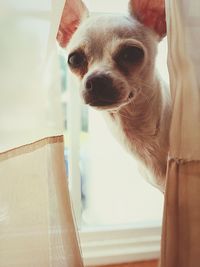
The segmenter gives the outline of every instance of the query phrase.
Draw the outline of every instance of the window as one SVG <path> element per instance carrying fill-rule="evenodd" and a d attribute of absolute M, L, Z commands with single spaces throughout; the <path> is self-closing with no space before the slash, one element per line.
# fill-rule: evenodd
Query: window
<path fill-rule="evenodd" d="M 81 237 L 84 258 L 87 264 L 114 263 L 118 261 L 140 260 L 154 258 L 159 255 L 160 228 L 161 224 L 163 203 L 163 195 L 144 180 L 137 170 L 137 164 L 133 159 L 117 142 L 110 133 L 100 113 L 81 104 L 77 86 L 70 74 L 65 72 L 66 64 L 62 56 L 61 58 L 63 73 L 63 109 L 65 113 L 65 125 L 66 129 L 65 133 L 66 141 L 65 155 L 68 173 L 70 178 L 70 185 L 74 208 Z M 122 8 L 126 11 L 128 1 L 97 1 L 86 0 L 86 4 L 92 12 L 122 12 Z M 167 65 L 162 63 L 166 61 L 166 40 L 163 40 L 160 45 L 157 60 L 159 71 L 164 80 L 168 82 L 168 78 Z"/>

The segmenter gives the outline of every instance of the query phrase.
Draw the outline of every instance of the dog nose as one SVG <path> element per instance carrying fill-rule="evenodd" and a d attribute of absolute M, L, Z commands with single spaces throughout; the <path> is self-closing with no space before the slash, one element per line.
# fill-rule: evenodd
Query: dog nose
<path fill-rule="evenodd" d="M 88 93 L 91 93 L 97 97 L 104 99 L 114 99 L 112 98 L 116 96 L 116 91 L 113 85 L 113 82 L 111 77 L 107 75 L 103 74 L 97 74 L 89 76 L 86 82 L 86 91 L 87 89 Z"/>

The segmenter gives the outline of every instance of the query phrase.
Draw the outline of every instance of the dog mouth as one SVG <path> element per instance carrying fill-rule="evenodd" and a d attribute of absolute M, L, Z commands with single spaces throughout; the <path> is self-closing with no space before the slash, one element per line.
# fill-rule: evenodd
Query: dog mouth
<path fill-rule="evenodd" d="M 113 109 L 120 108 L 120 107 L 130 103 L 133 99 L 135 95 L 133 92 L 131 92 L 125 97 L 120 97 L 113 99 L 109 99 L 101 98 L 100 96 L 96 97 L 97 96 L 91 96 L 90 94 L 84 93 L 82 94 L 85 104 L 86 104 L 92 107 L 100 109 L 109 109 L 107 110 Z"/>

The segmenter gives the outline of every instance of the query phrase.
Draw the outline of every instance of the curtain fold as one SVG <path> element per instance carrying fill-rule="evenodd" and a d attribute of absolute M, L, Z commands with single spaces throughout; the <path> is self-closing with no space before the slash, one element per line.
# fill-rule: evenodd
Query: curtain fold
<path fill-rule="evenodd" d="M 74 222 L 68 188 L 68 181 L 66 175 L 64 156 L 63 125 L 61 99 L 61 79 L 56 40 L 56 36 L 65 0 L 58 1 L 54 0 L 2 0 L 0 4 L 0 120 L 0 267 L 79 267 L 83 266 L 76 229 Z"/>
<path fill-rule="evenodd" d="M 172 122 L 170 132 L 170 146 L 165 197 L 165 203 L 163 225 L 161 251 L 161 267 L 198 267 L 200 263 L 200 165 L 200 69 L 200 12 L 200 2 L 196 0 L 191 1 L 171 0 L 166 0 L 167 30 L 168 28 L 168 65 L 170 77 L 170 85 L 173 104 Z"/>
<path fill-rule="evenodd" d="M 0 262 L 0 267 L 23 266 L 38 266 L 47 267 L 51 266 L 58 267 L 64 266 L 75 267 L 79 267 L 83 266 L 72 215 L 65 168 L 63 136 L 47 137 L 34 143 L 22 146 L 0 154 L 0 187 L 1 191 L 0 198 Z"/>
<path fill-rule="evenodd" d="M 170 160 L 169 164 L 169 168 L 167 190 L 165 202 L 165 216 L 163 229 L 161 262 L 161 266 L 179 267 L 195 267 L 199 266 L 200 258 L 200 229 L 199 225 L 200 219 L 200 203 L 199 199 L 200 185 L 200 162 L 198 161 L 185 162 L 180 164 L 173 160 Z"/>
<path fill-rule="evenodd" d="M 0 118 L 1 125 L 0 138 L 0 152 L 49 136 L 59 135 L 63 131 L 60 82 L 61 78 L 59 64 L 56 37 L 58 27 L 64 4 L 64 0 L 60 1 L 52 0 L 21 0 L 17 1 L 9 0 L 3 0 L 0 3 L 0 69 Z"/>

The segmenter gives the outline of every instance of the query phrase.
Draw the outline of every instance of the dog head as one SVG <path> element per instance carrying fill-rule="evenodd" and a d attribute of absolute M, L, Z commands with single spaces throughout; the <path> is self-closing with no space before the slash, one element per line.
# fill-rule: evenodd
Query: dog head
<path fill-rule="evenodd" d="M 88 17 L 88 11 L 84 4 L 79 0 L 68 0 L 65 5 L 57 37 L 59 44 L 63 47 L 67 46 L 68 54 L 68 64 L 72 72 L 79 78 L 81 93 L 85 103 L 99 109 L 116 110 L 133 101 L 137 98 L 138 92 L 144 85 L 152 83 L 154 78 L 154 67 L 158 41 L 165 35 L 166 31 L 164 6 L 158 3 L 161 0 L 133 0 L 129 2 L 129 16 L 115 15 L 105 15 L 93 17 Z"/>

